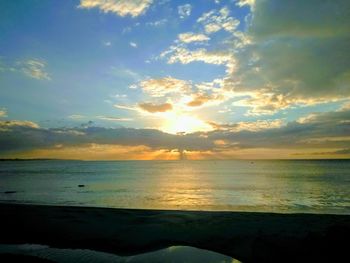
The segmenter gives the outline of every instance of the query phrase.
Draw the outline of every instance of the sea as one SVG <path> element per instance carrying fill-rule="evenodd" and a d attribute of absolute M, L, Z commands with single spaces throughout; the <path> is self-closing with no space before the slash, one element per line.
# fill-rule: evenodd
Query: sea
<path fill-rule="evenodd" d="M 235 211 L 257 212 L 342 214 L 350 214 L 350 160 L 224 160 L 192 161 L 188 160 L 174 161 L 77 161 L 55 160 L 35 160 L 25 161 L 0 161 L 0 203 L 9 203 L 101 207 L 143 209 L 178 210 Z"/>

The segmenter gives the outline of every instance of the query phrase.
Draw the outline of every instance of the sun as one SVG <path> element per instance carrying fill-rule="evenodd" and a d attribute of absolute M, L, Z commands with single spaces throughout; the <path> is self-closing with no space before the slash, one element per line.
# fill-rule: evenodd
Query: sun
<path fill-rule="evenodd" d="M 208 131 L 212 130 L 212 127 L 207 123 L 194 116 L 179 114 L 170 114 L 166 116 L 166 120 L 165 120 L 161 129 L 165 132 L 173 134 L 184 133 L 190 133 L 202 131 Z"/>

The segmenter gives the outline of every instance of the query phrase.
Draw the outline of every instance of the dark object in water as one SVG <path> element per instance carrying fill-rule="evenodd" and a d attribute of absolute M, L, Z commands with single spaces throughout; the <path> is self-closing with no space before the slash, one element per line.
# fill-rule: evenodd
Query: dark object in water
<path fill-rule="evenodd" d="M 6 191 L 3 193 L 8 194 L 16 193 L 16 191 Z"/>
<path fill-rule="evenodd" d="M 80 185 L 77 186 L 79 187 L 85 187 L 85 185 L 84 184 L 80 184 Z"/>

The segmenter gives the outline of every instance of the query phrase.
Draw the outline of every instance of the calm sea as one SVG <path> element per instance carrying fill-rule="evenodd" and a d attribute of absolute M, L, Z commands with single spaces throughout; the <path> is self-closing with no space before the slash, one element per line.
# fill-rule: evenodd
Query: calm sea
<path fill-rule="evenodd" d="M 256 211 L 293 213 L 300 212 L 350 214 L 350 161 L 345 160 L 299 161 L 272 161 L 102 161 L 6 161 L 0 162 L 0 202 L 108 207 L 124 208 L 168 209 L 203 210 Z"/>

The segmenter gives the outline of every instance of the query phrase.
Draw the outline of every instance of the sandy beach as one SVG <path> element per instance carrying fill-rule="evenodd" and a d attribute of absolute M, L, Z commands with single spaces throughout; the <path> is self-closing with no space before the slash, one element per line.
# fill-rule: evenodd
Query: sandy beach
<path fill-rule="evenodd" d="M 42 244 L 57 248 L 70 248 L 89 249 L 117 254 L 123 256 L 133 255 L 152 251 L 172 246 L 190 246 L 209 250 L 233 257 L 243 262 L 341 262 L 347 255 L 347 242 L 350 232 L 350 217 L 346 215 L 294 214 L 286 214 L 231 212 L 173 211 L 97 208 L 2 204 L 0 208 L 1 214 L 0 219 L 1 227 L 0 244 Z"/>

